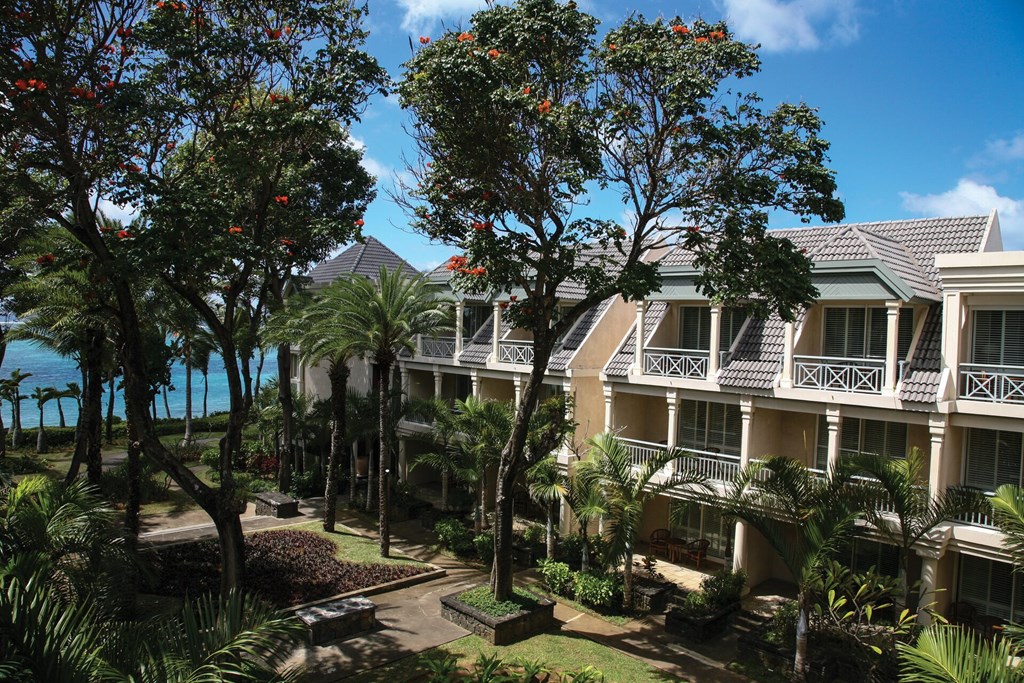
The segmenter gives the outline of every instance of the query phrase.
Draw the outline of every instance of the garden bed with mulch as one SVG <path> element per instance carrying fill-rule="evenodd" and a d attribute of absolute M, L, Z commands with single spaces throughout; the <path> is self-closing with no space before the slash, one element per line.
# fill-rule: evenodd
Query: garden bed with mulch
<path fill-rule="evenodd" d="M 254 533 L 245 537 L 246 549 L 245 586 L 279 608 L 288 607 L 371 587 L 426 573 L 435 568 L 425 564 L 365 563 L 350 562 L 336 558 L 337 545 L 330 539 L 311 531 L 281 529 Z M 156 573 L 149 590 L 155 594 L 175 596 L 197 595 L 206 592 L 217 592 L 220 588 L 220 559 L 217 541 L 201 541 L 162 548 L 154 551 Z"/>

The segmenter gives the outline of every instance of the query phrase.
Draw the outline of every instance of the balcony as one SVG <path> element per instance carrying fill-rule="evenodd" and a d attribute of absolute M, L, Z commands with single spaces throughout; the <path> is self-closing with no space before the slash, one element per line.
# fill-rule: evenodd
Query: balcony
<path fill-rule="evenodd" d="M 819 390 L 881 394 L 885 371 L 885 359 L 802 356 L 794 356 L 793 386 L 801 388 Z"/>
<path fill-rule="evenodd" d="M 681 448 L 680 451 L 687 453 L 690 457 L 676 459 L 670 464 L 671 474 L 683 474 L 689 472 L 697 472 L 712 481 L 724 482 L 732 480 L 739 471 L 740 457 L 713 452 Z M 665 451 L 666 445 L 632 439 L 621 438 L 630 454 L 631 465 L 637 468 L 644 466 L 652 457 Z"/>
<path fill-rule="evenodd" d="M 498 351 L 498 362 L 509 363 L 516 365 L 532 365 L 534 356 L 533 341 L 515 340 L 505 340 L 499 342 Z"/>
<path fill-rule="evenodd" d="M 960 398 L 971 400 L 1001 403 L 1024 403 L 1024 367 L 975 364 L 963 364 L 960 368 Z"/>
<path fill-rule="evenodd" d="M 420 341 L 420 355 L 426 357 L 448 359 L 454 358 L 456 345 L 456 341 L 455 337 L 422 337 Z"/>
<path fill-rule="evenodd" d="M 707 377 L 709 352 L 704 350 L 663 348 L 649 347 L 644 349 L 644 373 L 649 375 L 703 379 Z"/>

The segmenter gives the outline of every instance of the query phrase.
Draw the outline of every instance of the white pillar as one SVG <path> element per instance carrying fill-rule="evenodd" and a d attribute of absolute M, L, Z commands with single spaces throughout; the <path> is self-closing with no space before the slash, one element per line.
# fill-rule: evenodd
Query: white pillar
<path fill-rule="evenodd" d="M 902 301 L 886 301 L 887 317 L 887 329 L 884 377 L 882 391 L 883 395 L 893 395 L 898 381 L 898 345 L 899 317 Z"/>
<path fill-rule="evenodd" d="M 780 384 L 780 388 L 793 388 L 793 382 L 794 349 L 795 343 L 795 324 L 791 322 L 786 322 L 784 329 L 784 350 L 782 374 Z"/>
<path fill-rule="evenodd" d="M 476 369 L 472 370 L 470 375 L 471 381 L 471 390 L 473 398 L 481 399 L 480 389 L 479 375 Z"/>
<path fill-rule="evenodd" d="M 442 398 L 443 394 L 443 373 L 436 366 L 433 372 L 434 386 L 434 398 Z"/>
<path fill-rule="evenodd" d="M 746 523 L 738 520 L 735 525 L 733 550 L 732 565 L 732 570 L 737 571 L 742 570 L 746 572 L 749 570 L 747 547 L 748 531 Z M 744 586 L 744 594 L 750 589 L 746 586 Z"/>
<path fill-rule="evenodd" d="M 603 388 L 604 404 L 604 432 L 609 432 L 613 430 L 613 414 L 614 390 L 612 386 L 605 384 Z"/>
<path fill-rule="evenodd" d="M 918 623 L 925 626 L 931 623 L 931 615 L 929 611 L 924 609 L 936 601 L 936 582 L 938 567 L 939 555 L 933 552 L 923 551 L 919 549 L 917 553 L 921 558 L 920 598 L 919 602 Z"/>
<path fill-rule="evenodd" d="M 828 461 L 828 471 L 831 472 L 837 467 L 840 456 L 840 440 L 841 418 L 838 406 L 830 405 L 827 409 L 826 418 L 828 433 L 827 451 Z"/>
<path fill-rule="evenodd" d="M 644 371 L 644 354 L 645 332 L 646 304 L 646 300 L 636 301 L 636 329 L 634 349 L 634 359 L 630 374 L 641 375 Z"/>
<path fill-rule="evenodd" d="M 740 403 L 741 427 L 740 468 L 745 468 L 750 462 L 752 458 L 752 420 L 754 412 L 753 400 L 751 396 L 743 396 Z"/>
<path fill-rule="evenodd" d="M 514 397 L 514 409 L 518 414 L 522 391 L 522 377 L 520 373 L 513 373 Z"/>
<path fill-rule="evenodd" d="M 948 385 L 949 389 L 945 396 L 939 396 L 938 400 L 950 399 L 958 396 L 960 383 L 959 368 L 961 360 L 961 345 L 962 335 L 961 330 L 965 322 L 963 295 L 957 291 L 944 294 L 943 310 L 942 359 L 943 367 L 948 368 L 950 374 Z"/>
<path fill-rule="evenodd" d="M 404 482 L 408 480 L 407 442 L 408 441 L 403 438 L 399 440 L 398 448 L 399 454 L 399 479 Z"/>
<path fill-rule="evenodd" d="M 929 462 L 929 493 L 934 499 L 951 484 L 946 480 L 944 462 L 944 446 L 947 429 L 946 418 L 940 415 L 937 419 L 933 418 L 929 420 L 930 445 Z"/>
<path fill-rule="evenodd" d="M 722 311 L 722 305 L 713 305 L 710 311 L 710 327 L 709 356 L 707 368 L 707 381 L 714 381 L 720 366 L 720 338 Z"/>
<path fill-rule="evenodd" d="M 410 391 L 410 374 L 408 368 L 403 365 L 400 368 L 400 382 L 401 392 L 407 397 L 409 397 Z"/>
<path fill-rule="evenodd" d="M 457 301 L 455 308 L 455 360 L 457 360 L 463 349 L 464 323 L 464 301 Z"/>
<path fill-rule="evenodd" d="M 501 310 L 499 302 L 493 303 L 493 318 L 492 341 L 492 347 L 491 362 L 497 362 L 499 357 L 499 342 L 501 335 Z"/>
<path fill-rule="evenodd" d="M 667 420 L 668 424 L 667 429 L 668 432 L 666 442 L 669 449 L 673 448 L 677 445 L 678 423 L 678 416 L 679 398 L 675 391 L 670 390 L 666 394 L 668 416 Z"/>

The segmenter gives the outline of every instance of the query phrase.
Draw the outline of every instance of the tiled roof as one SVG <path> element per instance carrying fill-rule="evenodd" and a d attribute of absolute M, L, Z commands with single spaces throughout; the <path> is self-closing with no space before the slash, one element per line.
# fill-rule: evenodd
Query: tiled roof
<path fill-rule="evenodd" d="M 635 351 L 635 336 L 636 324 L 634 323 L 631 327 L 623 343 L 606 365 L 604 371 L 608 376 L 627 376 L 633 363 Z M 649 340 L 666 315 L 668 308 L 668 302 L 653 301 L 648 303 L 644 319 L 645 332 L 644 337 L 645 341 Z"/>
<path fill-rule="evenodd" d="M 555 349 L 549 361 L 549 370 L 564 370 L 589 334 L 597 324 L 603 314 L 615 298 L 610 298 L 591 308 L 583 314 L 566 336 L 561 345 Z"/>
<path fill-rule="evenodd" d="M 364 276 L 375 280 L 381 267 L 386 266 L 390 271 L 399 268 L 411 275 L 417 274 L 416 270 L 397 254 L 375 238 L 368 236 L 363 243 L 354 244 L 333 258 L 318 264 L 308 275 L 315 284 L 326 285 L 345 274 L 355 274 Z"/>
<path fill-rule="evenodd" d="M 821 243 L 813 250 L 809 250 L 809 257 L 815 262 L 830 262 L 875 259 L 886 265 L 912 289 L 917 296 L 934 300 L 938 297 L 938 291 L 933 283 L 924 272 L 917 260 L 907 247 L 892 238 L 854 225 L 841 227 L 832 237 Z"/>
<path fill-rule="evenodd" d="M 925 323 L 913 357 L 906 369 L 900 388 L 900 400 L 908 402 L 930 403 L 935 401 L 941 377 L 941 344 L 942 326 L 941 305 L 933 305 L 928 310 Z"/>
<path fill-rule="evenodd" d="M 740 339 L 736 342 L 735 349 L 719 373 L 718 379 L 719 385 L 759 389 L 771 389 L 782 365 L 785 323 L 776 313 L 765 319 L 751 318 Z M 801 312 L 796 322 L 798 326 L 802 323 L 803 315 Z"/>

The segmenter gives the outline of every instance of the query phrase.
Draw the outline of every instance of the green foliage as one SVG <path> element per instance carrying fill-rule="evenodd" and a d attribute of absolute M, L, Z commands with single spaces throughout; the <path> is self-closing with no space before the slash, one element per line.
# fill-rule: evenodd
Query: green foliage
<path fill-rule="evenodd" d="M 473 533 L 462 524 L 460 520 L 453 518 L 446 518 L 437 522 L 435 526 L 435 532 L 441 547 L 451 551 L 460 556 L 468 555 L 474 550 Z"/>
<path fill-rule="evenodd" d="M 573 577 L 573 590 L 576 600 L 586 605 L 598 608 L 611 608 L 621 599 L 622 589 L 622 581 L 621 576 L 614 574 L 597 575 L 585 572 L 576 572 Z"/>
<path fill-rule="evenodd" d="M 500 617 L 516 613 L 523 609 L 529 609 L 537 604 L 537 597 L 523 588 L 515 588 L 511 599 L 504 601 L 495 601 L 488 586 L 482 585 L 459 594 L 458 599 L 462 602 L 492 617 Z"/>
<path fill-rule="evenodd" d="M 747 579 L 745 572 L 741 570 L 733 571 L 723 569 L 703 578 L 700 585 L 700 590 L 704 595 L 709 603 L 717 609 L 738 602 L 740 598 Z"/>
<path fill-rule="evenodd" d="M 144 504 L 167 499 L 171 479 L 161 471 L 157 465 L 144 457 L 141 461 L 140 492 L 140 502 Z M 119 502 L 127 502 L 129 494 L 129 472 L 127 459 L 111 469 L 104 471 L 101 476 L 100 487 L 105 497 L 111 500 Z"/>
<path fill-rule="evenodd" d="M 306 498 L 320 496 L 324 495 L 326 483 L 323 475 L 318 467 L 308 467 L 302 475 L 297 473 L 292 475 L 292 483 L 289 494 L 296 498 Z"/>
<path fill-rule="evenodd" d="M 215 412 L 206 417 L 193 417 L 193 429 L 196 434 L 208 433 L 214 435 L 222 434 L 227 428 L 230 415 L 226 412 Z M 156 434 L 162 436 L 184 434 L 185 422 L 183 418 L 162 418 L 154 421 L 154 429 Z"/>
<path fill-rule="evenodd" d="M 571 595 L 575 584 L 574 574 L 567 563 L 544 559 L 538 563 L 538 567 L 545 586 L 551 591 L 556 594 L 566 596 Z"/>
<path fill-rule="evenodd" d="M 75 427 L 67 427 L 63 428 L 59 427 L 45 426 L 45 439 L 46 445 L 49 450 L 69 447 L 73 447 L 75 442 Z M 38 428 L 22 429 L 22 447 L 30 446 L 34 448 L 37 438 L 38 432 Z M 9 432 L 10 428 L 8 424 L 6 427 Z"/>
<path fill-rule="evenodd" d="M 797 602 L 793 600 L 787 600 L 778 605 L 762 632 L 762 636 L 769 642 L 780 647 L 790 648 L 796 637 L 796 625 L 799 612 L 799 607 Z"/>
<path fill-rule="evenodd" d="M 535 546 L 543 544 L 545 541 L 546 530 L 542 526 L 534 524 L 529 524 L 522 533 L 523 543 L 529 546 Z"/>
<path fill-rule="evenodd" d="M 201 452 L 199 459 L 200 463 L 209 467 L 214 470 L 217 470 L 219 466 L 220 456 L 220 448 L 216 446 L 204 448 Z"/>
<path fill-rule="evenodd" d="M 978 633 L 970 629 L 936 623 L 922 631 L 915 645 L 899 644 L 900 680 L 909 683 L 1013 683 L 1024 680 L 1024 671 L 1012 663 L 1018 653 L 1018 644 L 1007 638 L 986 640 Z"/>
<path fill-rule="evenodd" d="M 493 560 L 494 554 L 494 536 L 493 532 L 488 531 L 477 534 L 473 539 L 473 546 L 477 555 L 485 566 L 490 566 Z"/>

